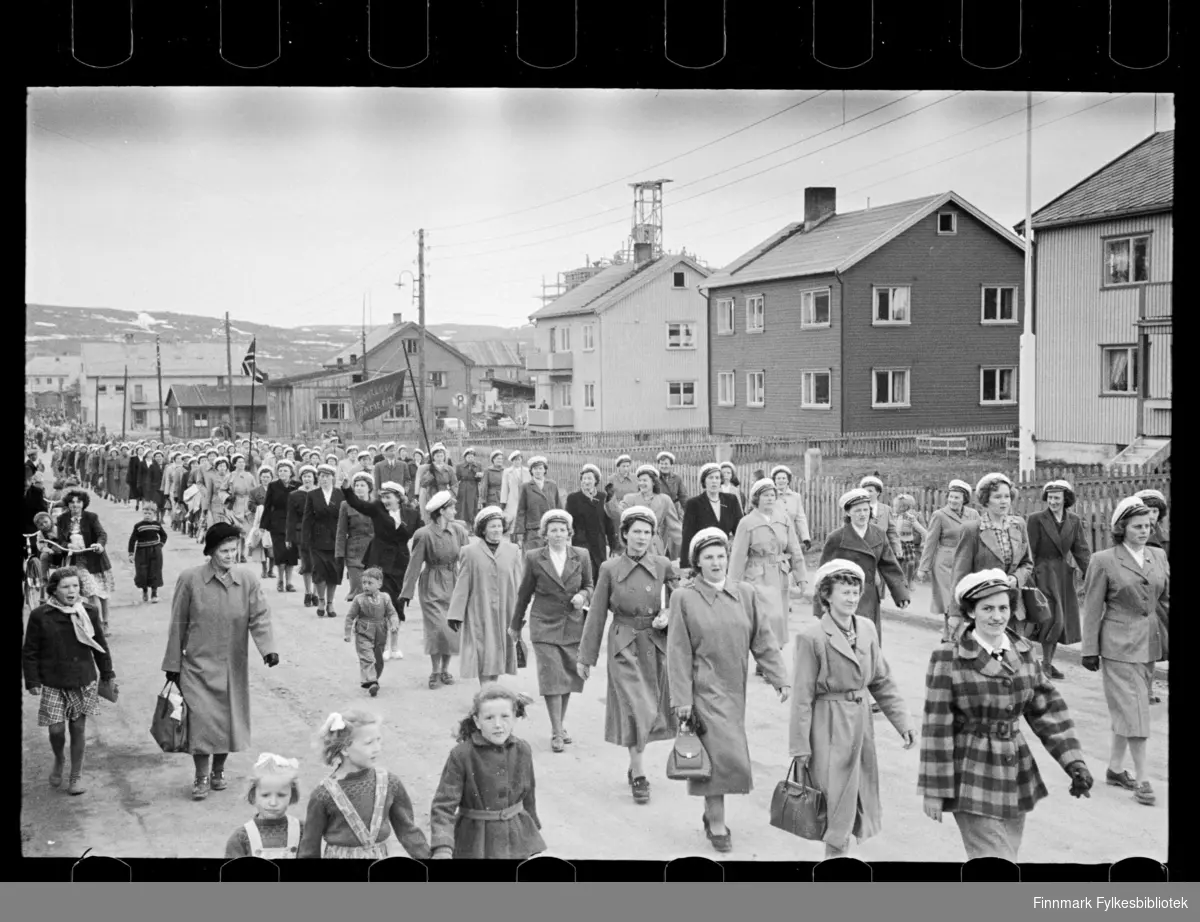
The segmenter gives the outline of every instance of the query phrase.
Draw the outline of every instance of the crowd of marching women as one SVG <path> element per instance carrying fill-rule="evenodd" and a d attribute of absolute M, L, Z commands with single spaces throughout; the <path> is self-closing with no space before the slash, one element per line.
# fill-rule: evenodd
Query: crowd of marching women
<path fill-rule="evenodd" d="M 432 803 L 429 837 L 414 824 L 412 803 L 399 777 L 378 767 L 382 721 L 364 700 L 327 717 L 317 732 L 329 777 L 310 794 L 304 822 L 287 814 L 299 797 L 297 759 L 266 753 L 257 760 L 247 798 L 257 815 L 230 837 L 226 854 L 272 857 L 382 857 L 392 832 L 412 857 L 526 857 L 545 849 L 536 807 L 532 748 L 512 733 L 531 701 L 501 684 L 531 659 L 556 754 L 572 744 L 567 710 L 605 651 L 607 691 L 603 738 L 627 752 L 629 795 L 640 805 L 651 800 L 645 749 L 655 741 L 699 740 L 701 767 L 678 774 L 704 803 L 703 830 L 718 853 L 733 850 L 724 799 L 753 788 L 745 722 L 749 660 L 786 706 L 792 782 L 823 792 L 828 813 L 816 833 L 831 857 L 880 832 L 882 816 L 873 714 L 882 712 L 908 749 L 920 745 L 918 789 L 931 820 L 953 813 L 968 856 L 1017 857 L 1026 815 L 1048 793 L 1023 732 L 1022 718 L 1070 778 L 1073 796 L 1088 796 L 1092 785 L 1053 660 L 1058 643 L 1082 643 L 1082 665 L 1100 673 L 1113 727 L 1105 784 L 1127 789 L 1141 805 L 1156 801 L 1146 773 L 1154 664 L 1168 655 L 1167 499 L 1151 489 L 1121 501 L 1112 517 L 1113 548 L 1091 553 L 1068 481 L 1049 481 L 1042 492 L 1045 509 L 1027 520 L 1011 513 L 1013 485 L 1002 473 L 948 484 L 946 504 L 924 522 L 909 495 L 882 502 L 883 482 L 870 476 L 840 498 L 846 522 L 825 540 L 815 573 L 804 562 L 812 538 L 792 471 L 780 464 L 743 489 L 729 464 L 705 464 L 695 485 L 682 482 L 666 450 L 649 464 L 618 456 L 609 475 L 588 463 L 570 487 L 548 480 L 545 457 L 466 450 L 456 464 L 440 442 L 425 453 L 394 444 L 345 447 L 335 438 L 313 447 L 256 441 L 63 445 L 54 452 L 55 473 L 78 481 L 49 532 L 75 559 L 49 576 L 47 601 L 31 614 L 24 653 L 26 686 L 41 697 L 39 724 L 48 727 L 54 758 L 50 784 L 62 785 L 66 729 L 71 735 L 69 792 L 82 793 L 83 723 L 114 683 L 105 600 L 113 585 L 104 530 L 87 508 L 89 491 L 144 508 L 129 543 L 144 600 L 157 600 L 167 528 L 203 543 L 206 562 L 179 575 L 162 669 L 187 704 L 196 801 L 225 788 L 225 758 L 250 747 L 249 642 L 269 668 L 277 663 L 267 588 L 294 593 L 297 569 L 316 617 L 336 618 L 337 586 L 350 582 L 344 637 L 356 650 L 359 687 L 375 698 L 387 661 L 403 657 L 396 637 L 410 600 L 419 599 L 431 691 L 465 678 L 480 682 Z M 923 717 L 915 721 L 884 654 L 880 607 L 888 592 L 900 609 L 909 605 L 914 580 L 927 578 L 945 629 L 929 660 Z M 813 616 L 789 633 L 792 590 L 812 587 Z M 781 653 L 791 641 L 791 670 Z"/>

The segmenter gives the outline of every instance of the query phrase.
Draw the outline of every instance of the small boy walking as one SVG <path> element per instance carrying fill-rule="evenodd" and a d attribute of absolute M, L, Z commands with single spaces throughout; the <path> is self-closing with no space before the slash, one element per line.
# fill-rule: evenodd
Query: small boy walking
<path fill-rule="evenodd" d="M 354 638 L 359 662 L 361 686 L 373 697 L 379 693 L 379 680 L 386 660 L 398 648 L 399 616 L 389 596 L 381 591 L 384 576 L 379 568 L 372 567 L 363 571 L 361 579 L 361 592 L 351 601 L 346 619 L 344 640 L 348 643 Z"/>
<path fill-rule="evenodd" d="M 156 505 L 152 502 L 147 502 L 143 507 L 143 520 L 136 523 L 129 540 L 128 551 L 133 557 L 135 572 L 135 587 L 142 589 L 142 601 L 158 602 L 157 590 L 163 586 L 163 557 L 162 548 L 167 540 L 167 534 L 159 519 Z"/>

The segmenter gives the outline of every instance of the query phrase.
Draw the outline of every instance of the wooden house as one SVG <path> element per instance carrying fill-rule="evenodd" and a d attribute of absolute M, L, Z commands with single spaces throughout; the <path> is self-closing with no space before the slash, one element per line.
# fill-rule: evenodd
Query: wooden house
<path fill-rule="evenodd" d="M 172 386 L 165 400 L 169 431 L 177 438 L 209 438 L 213 428 L 229 418 L 230 388 L 222 386 L 177 384 Z M 253 432 L 257 435 L 268 435 L 268 429 L 266 388 L 261 385 L 235 384 L 233 389 L 234 418 L 232 428 L 237 433 Z"/>

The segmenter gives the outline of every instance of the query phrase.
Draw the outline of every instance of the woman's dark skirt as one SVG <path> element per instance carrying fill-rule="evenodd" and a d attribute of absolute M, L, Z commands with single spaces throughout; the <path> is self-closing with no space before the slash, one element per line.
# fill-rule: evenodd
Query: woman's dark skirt
<path fill-rule="evenodd" d="M 135 579 L 135 586 L 140 589 L 157 589 L 163 586 L 163 550 L 161 544 L 149 547 L 139 547 L 135 549 L 134 559 Z"/>
<path fill-rule="evenodd" d="M 560 645 L 561 644 L 533 642 L 537 673 L 539 694 L 545 696 L 579 693 L 583 692 L 583 681 L 579 676 L 577 670 L 580 643 Z"/>
<path fill-rule="evenodd" d="M 333 550 L 323 550 L 314 548 L 310 550 L 312 565 L 312 577 L 315 582 L 327 585 L 340 585 L 342 578 L 341 570 L 336 564 Z"/>
<path fill-rule="evenodd" d="M 311 550 L 307 547 L 302 545 L 292 545 L 298 549 L 299 573 L 302 575 L 310 575 L 313 571 L 313 563 Z"/>
<path fill-rule="evenodd" d="M 277 532 L 271 531 L 272 551 L 272 557 L 277 566 L 295 566 L 298 562 L 298 549 L 296 545 L 287 546 L 286 532 Z"/>
<path fill-rule="evenodd" d="M 403 573 L 397 575 L 393 573 L 385 571 L 383 575 L 382 591 L 390 598 L 398 614 L 399 621 L 404 622 L 406 619 L 403 609 L 400 603 L 400 593 L 403 581 Z"/>

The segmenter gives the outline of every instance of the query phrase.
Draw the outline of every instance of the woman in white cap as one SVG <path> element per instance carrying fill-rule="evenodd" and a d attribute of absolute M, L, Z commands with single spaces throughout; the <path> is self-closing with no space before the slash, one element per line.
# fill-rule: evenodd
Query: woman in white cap
<path fill-rule="evenodd" d="M 750 508 L 738 524 L 729 553 L 729 578 L 736 582 L 748 582 L 756 588 L 761 609 L 768 620 L 779 649 L 787 644 L 789 636 L 790 587 L 794 583 L 803 588 L 806 580 L 806 571 L 802 549 L 790 519 L 775 515 L 776 489 L 774 482 L 768 478 L 762 478 L 753 485 L 749 493 Z M 755 675 L 764 675 L 759 666 Z"/>
<path fill-rule="evenodd" d="M 522 543 L 523 550 L 527 551 L 543 546 L 544 540 L 540 534 L 540 524 L 545 512 L 551 509 L 563 509 L 563 503 L 557 484 L 546 477 L 548 464 L 545 457 L 539 455 L 531 458 L 529 462 L 530 481 L 521 486 L 513 529 L 514 536 Z"/>
<path fill-rule="evenodd" d="M 1084 586 L 1081 662 L 1089 671 L 1100 671 L 1111 722 L 1111 742 L 1106 783 L 1132 790 L 1138 803 L 1154 805 L 1155 796 L 1147 774 L 1146 752 L 1151 723 L 1151 695 L 1155 663 L 1167 658 L 1167 629 L 1169 614 L 1169 564 L 1165 551 L 1146 545 L 1152 529 L 1150 509 L 1137 497 L 1128 497 L 1118 504 L 1111 519 L 1113 546 L 1092 555 Z M 1136 778 L 1123 769 L 1127 750 L 1132 757 Z"/>
<path fill-rule="evenodd" d="M 432 669 L 428 684 L 430 689 L 455 683 L 449 671 L 450 658 L 459 652 L 459 638 L 448 624 L 447 615 L 456 580 L 461 549 L 470 543 L 470 534 L 462 523 L 455 521 L 455 497 L 448 491 L 441 491 L 429 499 L 424 508 L 430 523 L 418 529 L 413 537 L 410 558 L 400 596 L 406 604 L 419 591 L 424 631 L 424 650 L 431 659 Z"/>
<path fill-rule="evenodd" d="M 815 787 L 824 792 L 828 811 L 825 838 L 825 858 L 844 856 L 849 850 L 851 835 L 860 842 L 881 832 L 882 811 L 879 788 L 879 772 L 872 710 L 882 710 L 909 750 L 917 740 L 906 702 L 883 655 L 873 621 L 858 614 L 860 598 L 870 581 L 869 575 L 854 561 L 836 558 L 824 563 L 815 574 L 814 600 L 820 619 L 803 625 L 797 633 L 793 661 L 793 683 L 788 751 L 800 769 L 806 769 Z M 868 691 L 876 706 L 868 707 Z"/>
<path fill-rule="evenodd" d="M 1053 622 L 1040 626 L 1038 633 L 1043 652 L 1042 669 L 1053 680 L 1064 680 L 1064 674 L 1053 665 L 1053 657 L 1058 643 L 1075 644 L 1081 641 L 1081 629 L 1074 569 L 1086 576 L 1091 554 L 1085 527 L 1079 516 L 1069 510 L 1074 506 L 1076 497 L 1071 484 L 1063 479 L 1047 482 L 1042 491 L 1042 499 L 1047 508 L 1029 516 L 1027 526 L 1034 569 L 1033 582 L 1042 591 L 1053 614 Z"/>
<path fill-rule="evenodd" d="M 568 495 L 565 506 L 572 519 L 572 542 L 574 546 L 584 548 L 589 553 L 593 577 L 598 574 L 600 565 L 608 559 L 610 551 L 617 547 L 617 536 L 606 510 L 603 498 L 598 490 L 602 474 L 596 465 L 586 463 L 581 469 L 579 477 L 580 489 Z"/>
<path fill-rule="evenodd" d="M 1024 518 L 1011 514 L 1013 491 L 1011 480 L 1001 473 L 989 473 L 976 484 L 976 499 L 982 511 L 978 520 L 964 523 L 955 552 L 952 580 L 955 585 L 969 574 L 989 569 L 1001 569 L 1015 579 L 1015 589 L 1023 589 L 1034 571 L 1027 525 Z M 1028 636 L 1031 627 L 1025 624 L 1026 617 L 1022 598 L 1019 591 L 1013 611 L 1013 629 Z M 951 618 L 951 631 L 959 629 L 961 623 Z"/>
<path fill-rule="evenodd" d="M 469 447 L 464 450 L 461 461 L 454 470 L 458 485 L 458 514 L 461 521 L 473 522 L 476 512 L 480 509 L 479 502 L 480 482 L 483 478 L 483 469 L 476 459 L 476 453 L 474 447 Z"/>
<path fill-rule="evenodd" d="M 503 511 L 498 507 L 485 507 L 474 518 L 474 534 L 480 540 L 468 544 L 460 554 L 460 564 L 447 615 L 448 626 L 461 636 L 460 668 L 463 678 L 478 678 L 481 687 L 497 680 L 501 674 L 517 675 L 515 643 L 508 630 L 522 575 L 522 554 L 516 546 L 503 540 Z"/>
<path fill-rule="evenodd" d="M 939 645 L 932 654 L 927 673 L 918 785 L 923 795 L 925 815 L 940 823 L 944 812 L 954 813 L 968 858 L 999 857 L 1016 863 L 1027 813 L 1048 793 L 1020 725 L 1022 717 L 1052 756 L 1072 778 L 1071 795 L 1087 797 L 1094 781 L 1085 763 L 1065 701 L 1040 668 L 1032 644 L 1008 627 L 1016 593 L 1010 576 L 1003 570 L 990 569 L 968 575 L 956 584 L 955 599 L 965 626 L 955 643 Z"/>
<path fill-rule="evenodd" d="M 744 492 L 741 488 L 741 484 L 734 465 L 731 461 L 725 461 L 720 463 L 720 469 L 722 477 L 721 492 L 735 497 L 739 505 L 739 518 L 746 505 Z"/>
<path fill-rule="evenodd" d="M 528 470 L 523 464 L 524 454 L 518 449 L 511 452 L 508 457 L 509 467 L 504 470 L 502 481 L 500 506 L 505 512 L 506 531 L 516 540 L 514 531 L 517 509 L 523 484 L 528 482 L 530 478 Z"/>
<path fill-rule="evenodd" d="M 721 491 L 722 477 L 721 466 L 715 462 L 708 462 L 701 467 L 699 477 L 700 493 L 686 501 L 684 510 L 681 534 L 681 547 L 690 548 L 692 539 L 699 531 L 709 528 L 718 528 L 732 540 L 742 516 L 740 503 L 736 496 Z M 690 564 L 690 560 L 684 559 L 681 563 Z"/>
<path fill-rule="evenodd" d="M 219 454 L 213 462 L 212 468 L 205 476 L 208 499 L 208 526 L 222 522 L 233 524 L 229 511 L 231 501 L 229 489 L 230 477 L 230 463 L 228 458 Z"/>
<path fill-rule="evenodd" d="M 318 488 L 307 494 L 302 525 L 302 540 L 310 555 L 317 617 L 336 618 L 333 605 L 336 588 L 341 583 L 342 573 L 335 556 L 338 515 L 344 499 L 344 492 L 334 485 L 338 469 L 332 464 L 324 464 L 317 468 Z"/>
<path fill-rule="evenodd" d="M 606 499 L 606 509 L 613 524 L 614 530 L 619 536 L 622 508 L 621 504 L 626 496 L 638 492 L 638 485 L 636 477 L 633 472 L 633 465 L 631 457 L 627 454 L 622 454 L 616 458 L 614 464 L 615 472 L 612 478 L 606 486 L 605 492 L 610 499 Z"/>
<path fill-rule="evenodd" d="M 682 546 L 682 520 L 684 504 L 688 497 L 680 476 L 672 471 L 676 458 L 670 451 L 660 451 L 656 458 L 660 491 L 672 503 L 669 513 L 663 521 L 663 537 L 666 554 L 672 561 L 687 555 Z"/>
<path fill-rule="evenodd" d="M 298 561 L 298 547 L 289 542 L 288 517 L 288 497 L 299 487 L 299 482 L 294 480 L 295 462 L 286 458 L 281 458 L 275 464 L 275 478 L 268 485 L 263 504 L 263 515 L 260 525 L 271 535 L 272 553 L 277 571 L 277 592 L 296 591 L 292 582 L 292 572 Z"/>
<path fill-rule="evenodd" d="M 298 570 L 303 579 L 305 590 L 304 607 L 311 607 L 317 604 L 316 596 L 312 589 L 312 574 L 313 568 L 311 550 L 305 542 L 303 526 L 304 513 L 308 502 L 308 494 L 317 488 L 317 469 L 314 465 L 306 464 L 299 468 L 300 485 L 288 497 L 287 525 L 288 543 L 296 549 L 299 566 Z"/>
<path fill-rule="evenodd" d="M 1148 542 L 1148 546 L 1162 549 L 1169 557 L 1169 530 L 1166 520 L 1168 512 L 1168 504 L 1165 496 L 1161 491 L 1153 489 L 1145 489 L 1133 494 L 1139 499 L 1150 509 L 1152 529 Z"/>
<path fill-rule="evenodd" d="M 699 576 L 688 586 L 682 586 L 671 595 L 667 645 L 667 662 L 671 705 L 680 724 L 691 720 L 703 733 L 702 740 L 713 769 L 707 781 L 688 781 L 688 795 L 704 797 L 703 825 L 706 835 L 718 853 L 732 850 L 732 833 L 726 824 L 725 795 L 750 793 L 754 785 L 745 724 L 748 659 L 752 654 L 783 702 L 790 694 L 786 668 L 753 587 L 727 578 L 729 536 L 720 528 L 712 527 L 699 530 L 689 542 L 688 563 Z"/>
<path fill-rule="evenodd" d="M 456 509 L 459 483 L 453 467 L 447 460 L 448 453 L 443 443 L 438 442 L 431 446 L 429 462 L 418 469 L 417 482 L 420 487 L 419 499 L 423 507 L 437 493 L 447 491 L 455 496 Z M 425 521 L 427 525 L 430 520 L 426 515 Z"/>
<path fill-rule="evenodd" d="M 263 520 L 266 491 L 274 476 L 272 468 L 264 463 L 257 471 L 259 484 L 249 492 L 248 516 L 250 527 L 246 542 L 250 559 L 260 564 L 261 578 L 264 582 L 274 576 L 270 539 L 263 541 L 264 528 L 262 524 Z"/>
<path fill-rule="evenodd" d="M 342 503 L 339 509 L 335 542 L 335 562 L 340 561 L 344 565 L 349 584 L 348 602 L 362 591 L 361 581 L 366 555 L 374 535 L 373 521 L 370 517 L 352 507 L 349 502 L 349 493 L 344 493 Z M 351 477 L 351 493 L 364 504 L 370 501 L 373 482 L 373 472 L 359 471 Z"/>
<path fill-rule="evenodd" d="M 408 545 L 410 539 L 420 526 L 419 517 L 404 505 L 405 490 L 397 481 L 385 481 L 381 486 L 374 501 L 370 501 L 362 495 L 361 487 L 343 498 L 351 513 L 365 516 L 371 524 L 371 538 L 363 556 L 363 569 L 374 567 L 382 571 L 383 577 L 382 589 L 390 598 L 401 622 L 405 621 L 406 600 L 401 597 L 401 589 L 405 580 L 410 560 Z"/>
<path fill-rule="evenodd" d="M 247 470 L 247 457 L 239 452 L 231 458 L 231 472 L 229 480 L 229 490 L 232 505 L 229 511 L 229 519 L 242 530 L 243 537 L 239 550 L 239 563 L 246 563 L 246 539 L 252 525 L 249 507 L 250 493 L 256 485 L 256 476 Z"/>
<path fill-rule="evenodd" d="M 859 488 L 867 490 L 870 495 L 870 506 L 871 512 L 870 523 L 884 533 L 898 562 L 903 558 L 903 551 L 895 523 L 892 519 L 890 506 L 880 502 L 883 489 L 883 483 L 879 477 L 872 475 L 861 477 Z"/>
<path fill-rule="evenodd" d="M 623 510 L 636 506 L 645 506 L 654 512 L 658 524 L 651 546 L 651 552 L 672 559 L 668 553 L 667 538 L 663 533 L 667 521 L 674 516 L 672 501 L 662 493 L 658 470 L 654 465 L 644 464 L 639 466 L 636 472 L 637 492 L 620 497 L 620 505 Z"/>
<path fill-rule="evenodd" d="M 601 642 L 610 611 L 614 617 L 607 633 L 607 690 L 605 720 L 605 741 L 628 749 L 630 765 L 627 777 L 635 803 L 646 804 L 650 798 L 650 784 L 644 773 L 643 756 L 647 743 L 674 738 L 677 726 L 670 704 L 666 664 L 668 611 L 663 610 L 663 595 L 668 599 L 678 580 L 669 560 L 650 551 L 658 521 L 653 511 L 644 506 L 632 506 L 622 512 L 621 535 L 625 553 L 605 562 L 600 569 L 580 643 L 578 673 L 586 681 L 598 659 Z"/>
<path fill-rule="evenodd" d="M 792 523 L 804 551 L 808 551 L 811 545 L 811 536 L 801 494 L 792 488 L 794 477 L 792 470 L 785 465 L 779 464 L 770 469 L 769 476 L 775 485 L 777 493 L 775 509 L 777 515 L 786 516 Z"/>
<path fill-rule="evenodd" d="M 504 470 L 503 466 L 504 454 L 501 449 L 495 449 L 490 453 L 488 466 L 482 473 L 479 488 L 479 499 L 483 506 L 499 506 L 504 509 L 504 504 L 501 499 L 504 479 Z"/>
<path fill-rule="evenodd" d="M 555 509 L 545 512 L 540 529 L 546 542 L 543 547 L 525 552 L 523 574 L 511 616 L 509 632 L 514 641 L 519 640 L 527 609 L 529 610 L 530 636 L 536 663 L 539 693 L 545 698 L 551 725 L 551 750 L 559 754 L 571 740 L 563 725 L 570 695 L 583 691 L 583 682 L 577 670 L 580 643 L 587 609 L 594 588 L 591 556 L 586 548 L 571 546 L 574 521 L 570 512 Z"/>
<path fill-rule="evenodd" d="M 947 488 L 945 505 L 934 511 L 931 516 L 918 568 L 918 580 L 932 574 L 930 613 L 941 615 L 944 621 L 942 642 L 951 641 L 950 614 L 954 606 L 952 575 L 954 555 L 963 524 L 968 520 L 978 519 L 978 513 L 968 505 L 972 492 L 970 485 L 960 479 L 952 479 Z"/>

